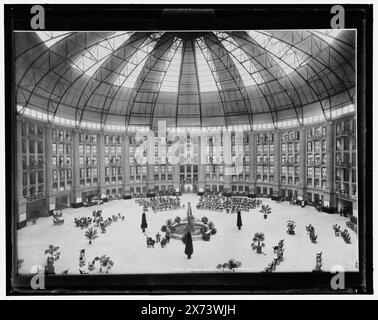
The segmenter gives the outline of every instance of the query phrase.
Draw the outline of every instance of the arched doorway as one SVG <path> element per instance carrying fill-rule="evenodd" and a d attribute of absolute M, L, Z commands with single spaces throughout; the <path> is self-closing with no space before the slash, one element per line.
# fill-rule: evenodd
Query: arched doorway
<path fill-rule="evenodd" d="M 184 192 L 187 193 L 192 193 L 193 191 L 193 184 L 187 183 L 185 184 L 184 185 Z"/>

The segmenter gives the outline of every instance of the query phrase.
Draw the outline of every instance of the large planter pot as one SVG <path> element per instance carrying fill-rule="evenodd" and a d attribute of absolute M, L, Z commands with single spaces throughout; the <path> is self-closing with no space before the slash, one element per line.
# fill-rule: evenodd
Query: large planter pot
<path fill-rule="evenodd" d="M 262 249 L 261 246 L 257 246 L 257 250 L 256 250 L 258 254 L 261 254 L 262 253 Z"/>
<path fill-rule="evenodd" d="M 267 219 L 267 215 L 264 215 L 264 219 Z"/>

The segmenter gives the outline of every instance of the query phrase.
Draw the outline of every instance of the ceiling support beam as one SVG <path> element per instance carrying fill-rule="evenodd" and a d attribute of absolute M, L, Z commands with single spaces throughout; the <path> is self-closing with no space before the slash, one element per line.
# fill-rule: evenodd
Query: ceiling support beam
<path fill-rule="evenodd" d="M 263 52 L 258 46 L 253 48 L 257 48 L 259 53 L 257 57 L 253 54 L 252 49 L 250 46 L 251 44 L 242 37 L 249 37 L 246 33 L 239 32 L 235 32 L 231 34 L 234 35 L 234 41 L 239 45 L 240 49 L 247 54 L 250 58 L 262 67 L 264 72 L 259 72 L 260 76 L 264 79 L 263 85 L 266 86 L 270 93 L 269 85 L 268 87 L 267 82 L 275 81 L 291 102 L 295 112 L 297 120 L 299 124 L 303 124 L 303 112 L 299 111 L 294 100 L 288 92 L 288 90 L 282 85 L 280 80 L 275 77 L 270 70 L 267 64 L 267 62 L 273 65 L 277 65 L 282 75 L 286 75 L 287 80 L 289 81 L 292 88 L 296 94 L 298 99 L 302 105 L 301 99 L 297 90 L 290 78 L 286 74 L 284 70 L 270 58 L 270 56 L 266 54 L 268 52 Z M 266 79 L 265 72 L 268 73 L 268 79 Z M 246 70 L 251 76 L 254 79 L 251 73 L 247 70 Z M 256 83 L 256 85 L 260 88 L 261 85 Z M 266 59 L 262 59 L 262 57 L 266 57 Z M 233 57 L 238 60 L 236 56 Z"/>
<path fill-rule="evenodd" d="M 288 63 L 284 60 L 281 60 L 283 63 L 295 72 L 314 93 L 320 105 L 321 109 L 324 109 L 323 103 L 319 96 L 319 94 L 314 88 L 310 82 L 300 73 L 298 69 L 295 68 Z M 281 59 L 276 54 L 270 51 L 263 47 L 249 36 L 245 39 L 255 46 L 260 48 L 260 49 L 264 50 L 271 55 L 278 59 Z"/>
<path fill-rule="evenodd" d="M 81 123 L 84 113 L 90 99 L 99 87 L 101 85 L 105 83 L 104 80 L 107 80 L 108 84 L 105 85 L 111 86 L 123 68 L 144 41 L 148 35 L 147 33 L 134 33 L 131 37 L 109 56 L 100 66 L 89 79 L 83 89 L 77 102 L 76 108 L 75 119 L 80 123 Z"/>
<path fill-rule="evenodd" d="M 222 88 L 221 95 L 224 94 L 226 88 L 222 83 L 231 79 L 234 85 L 233 91 L 238 91 L 243 101 L 248 115 L 249 121 L 250 130 L 252 131 L 253 127 L 253 112 L 249 98 L 248 93 L 247 93 L 242 79 L 234 63 L 226 50 L 217 37 L 213 34 L 205 35 L 205 42 L 208 48 L 213 59 L 216 70 L 219 76 L 223 77 L 223 79 L 220 79 L 220 85 Z M 226 79 L 224 74 L 219 72 L 222 67 L 226 70 L 230 78 Z M 222 52 L 218 54 L 213 46 L 216 46 Z M 222 58 L 227 59 L 223 62 Z M 238 79 L 239 83 L 237 82 L 236 78 Z"/>
<path fill-rule="evenodd" d="M 158 96 L 158 90 L 162 82 L 162 76 L 167 70 L 168 63 L 166 63 L 167 57 L 173 43 L 176 41 L 173 34 L 168 33 L 164 33 L 162 37 L 161 37 L 153 50 L 149 55 L 137 80 L 130 96 L 125 115 L 125 122 L 126 130 L 128 130 L 132 113 L 136 102 L 139 97 L 144 94 L 152 94 L 152 102 L 142 102 L 146 105 L 150 105 L 150 110 L 147 114 L 149 115 Z"/>

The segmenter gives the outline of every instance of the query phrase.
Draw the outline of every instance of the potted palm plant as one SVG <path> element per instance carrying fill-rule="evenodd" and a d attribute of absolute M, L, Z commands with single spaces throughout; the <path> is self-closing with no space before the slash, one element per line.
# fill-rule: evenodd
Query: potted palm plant
<path fill-rule="evenodd" d="M 59 259 L 61 252 L 57 250 L 59 250 L 59 246 L 55 246 L 50 244 L 48 248 L 45 251 L 45 255 L 47 255 L 47 259 L 45 268 L 45 272 L 51 274 L 55 274 L 55 272 L 54 263 Z"/>
<path fill-rule="evenodd" d="M 241 266 L 241 262 L 239 261 L 235 261 L 234 259 L 230 259 L 227 264 L 228 269 L 231 270 L 233 271 L 231 272 L 235 272 L 235 269 L 240 267 Z"/>
<path fill-rule="evenodd" d="M 226 267 L 226 264 L 218 264 L 216 267 L 216 269 L 221 270 L 221 268 L 223 272 Z"/>
<path fill-rule="evenodd" d="M 267 219 L 268 214 L 271 214 L 271 207 L 268 205 L 262 205 L 260 211 L 260 213 L 262 213 L 264 217 L 264 219 Z"/>
<path fill-rule="evenodd" d="M 241 266 L 241 262 L 239 261 L 235 261 L 234 259 L 230 259 L 229 261 L 222 264 L 218 264 L 216 268 L 219 270 L 222 270 L 224 273 L 225 269 L 233 270 L 231 271 L 235 272 L 235 269 L 240 267 Z"/>
<path fill-rule="evenodd" d="M 294 235 L 295 233 L 295 229 L 296 225 L 294 221 L 290 220 L 287 223 L 287 233 L 291 235 Z"/>
<path fill-rule="evenodd" d="M 208 219 L 207 217 L 203 217 L 202 216 L 201 221 L 203 224 L 207 224 L 209 220 Z"/>
<path fill-rule="evenodd" d="M 177 216 L 174 220 L 174 223 L 179 224 L 181 221 L 181 217 Z"/>
<path fill-rule="evenodd" d="M 253 243 L 251 245 L 253 250 L 257 250 L 255 251 L 259 254 L 263 253 L 262 252 L 262 247 L 263 247 L 266 245 L 263 243 L 265 239 L 264 233 L 255 233 L 253 239 L 252 238 Z"/>
<path fill-rule="evenodd" d="M 97 232 L 98 233 L 96 229 L 90 228 L 89 227 L 85 233 L 85 237 L 89 240 L 89 244 L 91 244 L 94 239 L 98 238 Z"/>
<path fill-rule="evenodd" d="M 110 269 L 114 266 L 114 262 L 111 260 L 109 256 L 104 255 L 99 258 L 100 268 L 100 272 L 103 272 L 105 270 L 106 273 L 108 273 Z"/>

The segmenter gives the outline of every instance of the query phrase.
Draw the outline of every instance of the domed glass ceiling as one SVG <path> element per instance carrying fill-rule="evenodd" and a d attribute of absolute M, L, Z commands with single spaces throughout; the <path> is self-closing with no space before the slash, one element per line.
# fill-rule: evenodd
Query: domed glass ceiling
<path fill-rule="evenodd" d="M 16 78 L 17 104 L 27 108 L 42 110 L 47 113 L 50 120 L 59 115 L 77 122 L 90 121 L 101 124 L 156 126 L 158 121 L 166 120 L 168 126 L 199 126 L 270 123 L 274 125 L 280 121 L 295 119 L 302 124 L 304 117 L 321 114 L 325 119 L 329 119 L 331 109 L 354 103 L 355 95 L 355 30 L 297 30 L 293 31 L 252 30 L 246 31 L 180 32 L 46 32 L 16 32 Z"/>

